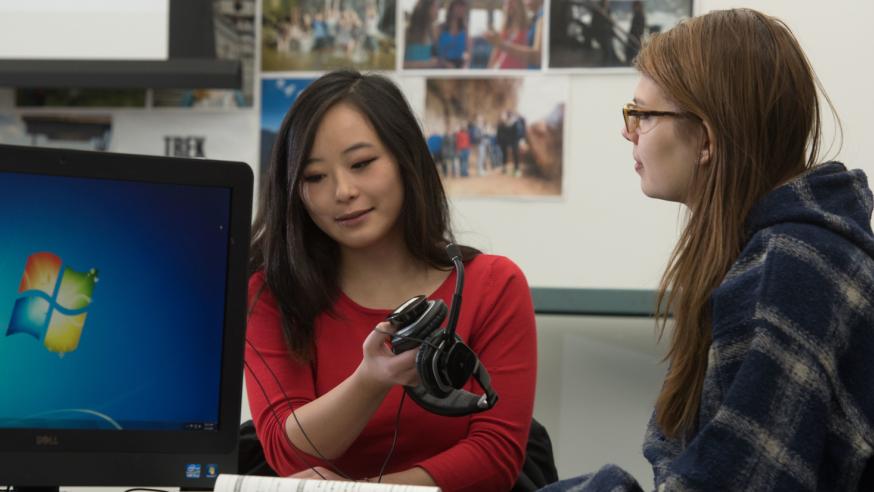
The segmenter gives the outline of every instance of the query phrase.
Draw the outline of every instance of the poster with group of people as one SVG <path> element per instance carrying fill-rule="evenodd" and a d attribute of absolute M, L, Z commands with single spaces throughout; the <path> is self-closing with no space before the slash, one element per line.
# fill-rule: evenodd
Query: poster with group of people
<path fill-rule="evenodd" d="M 326 71 L 347 66 L 364 71 L 381 71 L 398 79 L 420 78 L 426 87 L 411 104 L 422 111 L 423 133 L 449 193 L 456 196 L 558 196 L 562 194 L 564 125 L 572 75 L 590 70 L 629 66 L 647 34 L 665 30 L 692 14 L 692 0 L 264 0 L 262 23 L 262 138 L 273 130 L 268 120 L 288 110 L 294 100 L 281 95 Z M 269 154 L 262 140 L 262 166 Z"/>
<path fill-rule="evenodd" d="M 563 161 L 563 139 L 566 98 L 569 88 L 568 77 L 538 77 L 488 78 L 429 78 L 426 83 L 424 128 L 429 148 L 449 193 L 459 196 L 541 196 L 560 195 Z"/>
<path fill-rule="evenodd" d="M 396 57 L 395 26 L 395 0 L 266 0 L 263 5 L 262 22 L 262 72 L 302 71 L 322 71 L 350 67 L 366 70 L 394 70 Z"/>

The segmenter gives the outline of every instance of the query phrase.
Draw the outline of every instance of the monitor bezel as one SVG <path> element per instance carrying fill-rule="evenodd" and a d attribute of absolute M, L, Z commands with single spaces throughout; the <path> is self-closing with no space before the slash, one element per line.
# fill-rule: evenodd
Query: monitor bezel
<path fill-rule="evenodd" d="M 137 482 L 122 481 L 137 477 L 138 471 L 105 469 L 104 480 L 97 480 L 83 469 L 90 463 L 120 455 L 131 463 L 158 456 L 158 462 L 174 456 L 197 455 L 223 462 L 223 472 L 227 472 L 227 459 L 219 460 L 220 455 L 235 457 L 240 423 L 246 314 L 247 264 L 252 205 L 253 175 L 250 166 L 241 162 L 195 159 L 0 145 L 0 173 L 19 173 L 82 178 L 226 188 L 230 190 L 227 278 L 225 296 L 225 313 L 222 346 L 219 421 L 215 430 L 138 430 L 106 431 L 71 429 L 0 429 L 0 475 L 5 482 L 21 486 L 47 484 L 33 482 L 45 480 L 46 467 L 38 473 L 31 469 L 35 454 L 50 463 L 70 469 L 66 474 L 54 468 L 51 485 L 123 485 Z M 182 480 L 172 479 L 149 482 L 153 485 L 207 485 L 214 481 L 210 480 Z M 114 467 L 128 468 L 120 463 Z"/>

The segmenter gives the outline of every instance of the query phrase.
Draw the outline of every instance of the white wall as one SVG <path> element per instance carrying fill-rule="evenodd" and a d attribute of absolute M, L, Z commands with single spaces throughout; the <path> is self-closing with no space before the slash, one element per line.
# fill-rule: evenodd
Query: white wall
<path fill-rule="evenodd" d="M 633 70 L 608 69 L 572 75 L 568 118 L 565 130 L 565 164 L 564 197 L 551 201 L 454 198 L 453 213 L 461 240 L 513 258 L 525 271 L 533 287 L 552 287 L 654 289 L 679 230 L 680 206 L 645 198 L 639 190 L 639 179 L 632 169 L 631 145 L 619 136 L 621 125 L 620 107 L 631 98 L 638 76 Z M 866 152 L 866 140 L 874 131 L 874 100 L 870 95 L 874 82 L 874 73 L 870 25 L 874 20 L 874 2 L 863 0 L 839 0 L 825 3 L 789 0 L 730 1 L 722 0 L 701 0 L 694 3 L 697 14 L 715 9 L 748 6 L 783 19 L 797 35 L 843 122 L 843 147 L 827 154 L 874 176 L 874 160 Z M 830 113 L 824 114 L 826 148 L 835 135 Z"/>

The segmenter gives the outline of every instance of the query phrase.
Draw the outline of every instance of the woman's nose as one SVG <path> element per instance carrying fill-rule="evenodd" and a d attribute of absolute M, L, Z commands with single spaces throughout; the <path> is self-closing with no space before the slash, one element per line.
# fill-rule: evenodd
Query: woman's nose
<path fill-rule="evenodd" d="M 339 172 L 336 178 L 336 183 L 335 196 L 338 201 L 348 201 L 354 198 L 358 195 L 358 191 L 353 179 L 345 173 Z"/>
<path fill-rule="evenodd" d="M 637 132 L 636 132 L 629 134 L 625 126 L 623 126 L 620 132 L 623 138 L 627 140 L 632 143 L 636 143 L 635 142 L 637 136 Z"/>

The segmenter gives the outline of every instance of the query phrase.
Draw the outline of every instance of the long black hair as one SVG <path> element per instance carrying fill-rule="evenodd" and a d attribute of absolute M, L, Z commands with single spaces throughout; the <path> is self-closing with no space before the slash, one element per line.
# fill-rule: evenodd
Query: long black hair
<path fill-rule="evenodd" d="M 339 293 L 339 245 L 314 223 L 304 205 L 301 195 L 301 177 L 305 161 L 309 157 L 317 129 L 326 112 L 340 102 L 350 104 L 362 113 L 373 126 L 380 140 L 396 160 L 404 192 L 404 202 L 399 220 L 406 246 L 413 257 L 434 268 L 449 269 L 452 265 L 444 249 L 452 239 L 447 200 L 437 169 L 417 120 L 401 91 L 386 77 L 339 69 L 316 80 L 301 93 L 283 120 L 272 154 L 253 227 L 249 266 L 250 273 L 263 272 L 266 286 L 274 295 L 282 316 L 282 328 L 291 353 L 303 361 L 313 360 L 313 323 L 318 314 L 330 310 Z M 466 261 L 480 252 L 472 248 L 461 247 L 463 257 Z M 258 291 L 252 304 L 259 298 Z"/>

